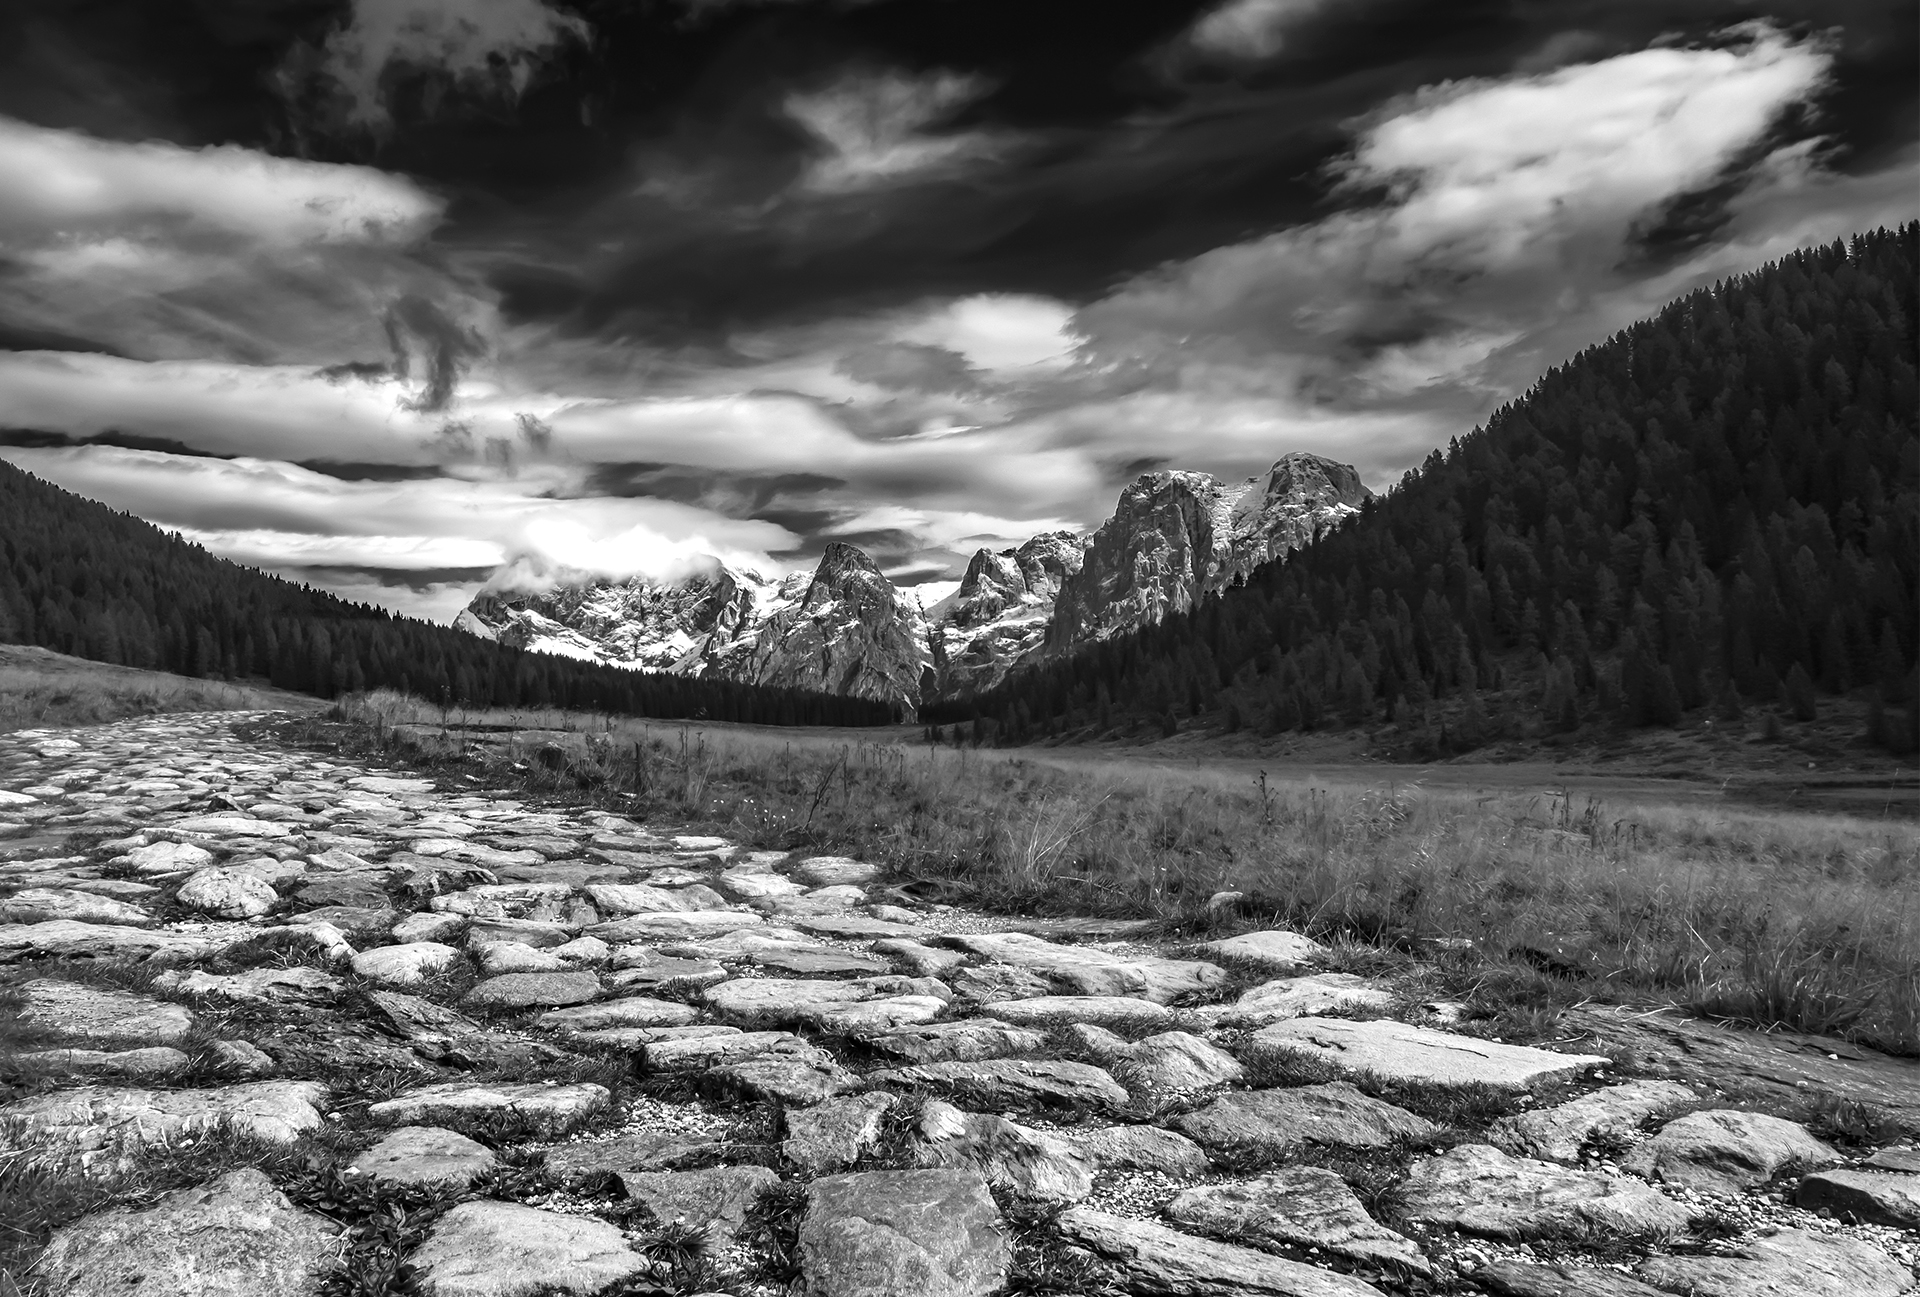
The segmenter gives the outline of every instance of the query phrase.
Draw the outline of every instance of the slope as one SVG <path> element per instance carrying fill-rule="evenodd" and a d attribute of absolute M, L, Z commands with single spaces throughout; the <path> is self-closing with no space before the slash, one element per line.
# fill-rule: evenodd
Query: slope
<path fill-rule="evenodd" d="M 97 661 L 206 678 L 264 680 L 279 688 L 326 697 L 382 686 L 436 700 L 495 707 L 561 705 L 659 717 L 702 717 L 775 724 L 884 724 L 894 716 L 887 705 L 800 690 L 628 671 L 508 648 L 457 631 L 345 601 L 217 558 L 178 536 L 64 491 L 0 461 L 0 641 L 30 644 Z"/>
<path fill-rule="evenodd" d="M 1547 737 L 1583 726 L 1666 726 L 1709 706 L 1732 718 L 1755 703 L 1804 720 L 1840 696 L 1863 706 L 1872 738 L 1896 752 L 1912 750 L 1915 728 L 1920 457 L 1915 369 L 1917 225 L 1812 249 L 1686 298 L 1569 361 L 1330 534 L 1161 625 L 1028 669 L 982 699 L 925 713 L 932 724 L 978 720 L 1004 739 L 1081 734 L 1150 721 L 1170 733 L 1184 715 L 1227 731 L 1247 725 L 1265 733 L 1390 723 L 1404 748 L 1460 752 L 1503 736 Z"/>

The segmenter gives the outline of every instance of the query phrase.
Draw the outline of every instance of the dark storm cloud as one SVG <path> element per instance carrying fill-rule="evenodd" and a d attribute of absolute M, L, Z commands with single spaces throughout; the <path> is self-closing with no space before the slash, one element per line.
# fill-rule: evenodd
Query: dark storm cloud
<path fill-rule="evenodd" d="M 160 452 L 169 454 L 215 459 L 227 459 L 232 457 L 201 450 L 176 439 L 139 434 L 126 433 L 110 429 L 91 436 L 79 437 L 68 433 L 18 428 L 0 428 L 0 446 L 40 449 L 91 446 Z"/>
<path fill-rule="evenodd" d="M 846 481 L 822 474 L 800 473 L 763 475 L 695 471 L 682 466 L 644 463 L 604 463 L 592 465 L 580 489 L 582 495 L 621 498 L 658 498 L 698 504 L 739 516 L 763 517 L 767 506 L 782 495 L 811 495 L 846 487 Z"/>
<path fill-rule="evenodd" d="M 712 554 L 806 561 L 832 539 L 857 539 L 901 580 L 953 572 L 971 547 L 1099 520 L 1126 479 L 1160 465 L 1253 473 L 1287 449 L 1334 454 L 1382 486 L 1554 363 L 1676 294 L 1784 251 L 1913 212 L 1920 15 L 1910 6 L 1827 0 L 1052 0 L 90 0 L 15 0 L 0 17 L 0 405 L 43 441 L 7 443 L 9 457 L 153 516 L 183 519 L 232 556 L 320 573 L 337 587 L 444 613 L 490 553 L 535 567 L 683 574 Z"/>

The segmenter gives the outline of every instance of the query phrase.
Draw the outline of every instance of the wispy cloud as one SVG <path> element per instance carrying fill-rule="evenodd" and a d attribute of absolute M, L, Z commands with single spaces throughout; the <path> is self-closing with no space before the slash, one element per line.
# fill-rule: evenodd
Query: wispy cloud
<path fill-rule="evenodd" d="M 483 100 L 517 101 L 537 68 L 567 41 L 586 42 L 591 34 L 585 22 L 536 0 L 351 0 L 350 17 L 316 45 L 299 47 L 279 72 L 280 83 L 297 103 L 333 117 L 345 125 L 384 131 L 391 123 L 390 95 L 395 75 L 409 73 L 440 82 L 442 95 L 447 88 Z"/>
<path fill-rule="evenodd" d="M 813 138 L 821 151 L 801 181 L 807 189 L 836 194 L 947 175 L 970 163 L 995 155 L 1005 144 L 987 131 L 937 131 L 960 110 L 984 94 L 988 87 L 981 78 L 946 72 L 915 76 L 895 71 L 853 73 L 821 90 L 793 94 L 784 101 L 784 112 Z"/>

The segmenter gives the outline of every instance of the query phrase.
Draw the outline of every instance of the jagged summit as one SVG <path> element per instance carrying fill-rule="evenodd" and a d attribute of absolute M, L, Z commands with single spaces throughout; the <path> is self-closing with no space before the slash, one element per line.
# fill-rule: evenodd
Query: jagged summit
<path fill-rule="evenodd" d="M 1301 546 L 1354 512 L 1370 495 L 1353 467 L 1303 452 L 1282 457 L 1265 475 L 1230 484 L 1207 473 L 1167 469 L 1143 475 L 1122 490 L 1114 515 L 1089 537 L 1065 531 L 1044 533 L 1013 549 L 976 551 L 956 591 L 924 611 L 895 587 L 865 552 L 844 542 L 829 543 L 813 570 L 775 578 L 715 563 L 713 571 L 672 584 L 580 578 L 530 593 L 484 592 L 458 618 L 455 626 L 515 646 L 636 667 L 872 698 L 912 710 L 924 696 L 966 694 L 991 688 L 1027 658 L 1148 625 L 1245 576 L 1256 566 Z"/>
<path fill-rule="evenodd" d="M 1103 639 L 1189 608 L 1199 598 L 1243 578 L 1255 568 L 1309 542 L 1355 512 L 1371 494 L 1352 467 L 1305 453 L 1283 456 L 1265 475 L 1230 484 L 1206 473 L 1165 469 L 1140 476 L 1123 491 L 1114 516 L 1092 535 L 1080 570 L 1063 583 L 1045 641 L 1049 649 L 1064 649 L 1085 641 Z"/>

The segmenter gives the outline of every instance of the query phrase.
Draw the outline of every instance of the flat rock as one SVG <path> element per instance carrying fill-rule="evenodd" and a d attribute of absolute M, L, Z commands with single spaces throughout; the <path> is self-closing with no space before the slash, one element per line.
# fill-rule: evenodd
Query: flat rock
<path fill-rule="evenodd" d="M 387 888 L 388 875 L 385 870 L 362 870 L 310 877 L 300 886 L 298 895 L 301 905 L 316 907 L 333 905 L 382 909 L 390 903 Z"/>
<path fill-rule="evenodd" d="M 171 993 L 206 997 L 242 1003 L 318 1006 L 332 1003 L 346 988 L 346 984 L 328 971 L 302 965 L 285 967 L 260 967 L 233 974 L 215 974 L 199 971 L 188 973 L 170 971 L 155 978 L 154 985 Z"/>
<path fill-rule="evenodd" d="M 213 854 L 202 847 L 188 843 L 172 842 L 157 842 L 135 848 L 127 853 L 125 860 L 141 876 L 157 876 L 187 873 L 212 865 L 214 859 Z"/>
<path fill-rule="evenodd" d="M 1198 1238 L 1149 1221 L 1124 1218 L 1080 1206 L 1063 1211 L 1055 1223 L 1061 1235 L 1117 1265 L 1134 1291 L 1181 1297 L 1206 1294 L 1210 1297 L 1380 1297 L 1380 1290 L 1361 1280 L 1244 1247 Z"/>
<path fill-rule="evenodd" d="M 31 1269 L 62 1297 L 126 1297 L 127 1293 L 192 1294 L 196 1297 L 317 1297 L 338 1250 L 339 1228 L 323 1217 L 294 1207 L 262 1172 L 250 1168 L 231 1171 L 201 1186 L 173 1191 L 140 1210 L 113 1206 L 58 1229 Z"/>
<path fill-rule="evenodd" d="M 540 948 L 558 947 L 574 939 L 579 933 L 565 923 L 526 919 L 474 919 L 468 921 L 466 943 L 469 949 L 476 949 L 491 942 L 512 942 Z"/>
<path fill-rule="evenodd" d="M 804 977 L 836 976 L 845 974 L 862 975 L 886 975 L 892 972 L 891 962 L 875 956 L 828 947 L 802 947 L 784 943 L 770 943 L 766 948 L 746 955 L 746 960 L 756 966 L 775 972 Z"/>
<path fill-rule="evenodd" d="M 616 947 L 613 962 L 616 970 L 608 976 L 608 983 L 615 989 L 672 992 L 692 992 L 729 980 L 729 974 L 719 963 L 709 960 L 678 958 L 645 952 L 650 958 L 641 959 L 635 946 Z"/>
<path fill-rule="evenodd" d="M 1598 1232 L 1608 1235 L 1641 1235 L 1684 1231 L 1700 1213 L 1675 1202 L 1636 1179 L 1575 1170 L 1531 1159 L 1512 1158 L 1489 1145 L 1460 1145 L 1442 1154 L 1417 1161 L 1401 1189 L 1401 1213 L 1406 1219 L 1501 1239 L 1584 1238 Z"/>
<path fill-rule="evenodd" d="M 1743 1241 L 1717 1256 L 1654 1257 L 1638 1265 L 1636 1273 L 1656 1287 L 1692 1297 L 1896 1297 L 1915 1288 L 1914 1272 L 1872 1245 L 1849 1238 L 1785 1229 Z"/>
<path fill-rule="evenodd" d="M 1322 973 L 1274 980 L 1248 990 L 1218 1016 L 1221 1026 L 1256 1028 L 1300 1017 L 1350 1011 L 1385 1011 L 1397 1002 L 1393 993 L 1353 974 Z"/>
<path fill-rule="evenodd" d="M 1065 993 L 1094 996 L 1132 996 L 1164 1004 L 1178 997 L 1214 988 L 1226 982 L 1226 971 L 1211 963 L 1146 956 L 1122 956 L 1099 950 L 1060 945 L 1023 933 L 959 934 L 943 938 L 947 943 L 986 958 L 1039 972 Z"/>
<path fill-rule="evenodd" d="M 829 1099 L 814 1106 L 790 1110 L 784 1114 L 785 1134 L 781 1148 L 787 1160 L 810 1176 L 843 1172 L 876 1144 L 881 1134 L 885 1116 L 898 1102 L 895 1096 L 882 1092 L 871 1092 L 850 1097 Z"/>
<path fill-rule="evenodd" d="M 966 963 L 967 957 L 964 952 L 940 949 L 908 938 L 890 938 L 873 941 L 871 951 L 892 961 L 896 967 L 908 975 L 945 978 Z"/>
<path fill-rule="evenodd" d="M 687 1171 L 619 1172 L 618 1177 L 629 1199 L 645 1207 L 660 1225 L 676 1223 L 704 1232 L 717 1248 L 731 1244 L 744 1224 L 747 1213 L 769 1189 L 781 1182 L 778 1176 L 767 1167 L 747 1165 L 714 1167 Z"/>
<path fill-rule="evenodd" d="M 600 994 L 600 983 L 596 974 L 584 971 L 505 974 L 485 979 L 471 988 L 463 998 L 462 1003 L 499 1008 L 555 1007 L 581 1004 L 592 1000 Z"/>
<path fill-rule="evenodd" d="M 1484 1085 L 1501 1089 L 1522 1090 L 1544 1081 L 1570 1077 L 1611 1063 L 1603 1056 L 1566 1054 L 1487 1041 L 1387 1020 L 1362 1021 L 1310 1018 L 1281 1022 L 1257 1031 L 1250 1039 L 1248 1049 L 1255 1054 L 1274 1052 L 1319 1059 L 1351 1074 L 1370 1073 L 1389 1082 L 1414 1082 L 1446 1086 Z"/>
<path fill-rule="evenodd" d="M 1488 1142 L 1512 1155 L 1573 1164 L 1580 1161 L 1582 1149 L 1597 1137 L 1618 1138 L 1636 1133 L 1645 1123 L 1666 1117 L 1699 1098 L 1692 1089 L 1674 1082 L 1638 1081 L 1603 1088 L 1561 1105 L 1497 1120 L 1488 1130 Z"/>
<path fill-rule="evenodd" d="M 1666 1297 L 1662 1292 L 1615 1270 L 1567 1264 L 1538 1264 L 1498 1260 L 1474 1270 L 1473 1278 L 1499 1297 Z"/>
<path fill-rule="evenodd" d="M 82 923 L 100 923 L 139 927 L 151 926 L 159 922 L 155 917 L 137 905 L 76 889 L 35 887 L 24 889 L 0 900 L 0 923 L 25 924 L 63 920 Z"/>
<path fill-rule="evenodd" d="M 1007 964 L 990 963 L 983 965 L 960 968 L 952 978 L 956 996 L 978 1005 L 1051 996 L 1053 987 L 1048 979 L 1037 972 Z M 1141 999 L 1142 1004 L 1151 1003 Z"/>
<path fill-rule="evenodd" d="M 1797 1205 L 1812 1210 L 1826 1209 L 1843 1218 L 1849 1216 L 1860 1222 L 1920 1231 L 1920 1175 L 1882 1170 L 1835 1169 L 1808 1174 L 1799 1184 L 1795 1199 Z"/>
<path fill-rule="evenodd" d="M 714 1036 L 736 1036 L 742 1034 L 738 1028 L 715 1024 L 656 1027 L 618 1027 L 589 1029 L 570 1033 L 572 1044 L 628 1051 L 640 1051 L 647 1045 L 662 1041 Z"/>
<path fill-rule="evenodd" d="M 350 941 L 360 945 L 370 945 L 383 939 L 400 917 L 393 908 L 377 908 L 346 906 L 326 906 L 302 911 L 290 921 L 294 923 L 311 925 L 326 924 L 335 928 Z"/>
<path fill-rule="evenodd" d="M 1250 964 L 1273 973 L 1293 973 L 1330 953 L 1327 947 L 1298 933 L 1284 930 L 1267 930 L 1249 933 L 1205 943 L 1199 948 L 1211 958 Z"/>
<path fill-rule="evenodd" d="M 1266 1248 L 1287 1247 L 1318 1248 L 1366 1264 L 1386 1263 L 1424 1274 L 1431 1268 L 1415 1242 L 1375 1221 L 1343 1179 L 1328 1169 L 1297 1165 L 1247 1181 L 1198 1187 L 1179 1194 L 1164 1209 L 1166 1217 L 1180 1225 L 1222 1239 Z"/>
<path fill-rule="evenodd" d="M 1679 1117 L 1628 1153 L 1621 1165 L 1637 1174 L 1707 1193 L 1734 1194 L 1780 1175 L 1834 1165 L 1842 1160 L 1834 1149 L 1811 1136 L 1803 1125 L 1763 1114 L 1726 1110 L 1706 1110 Z"/>
<path fill-rule="evenodd" d="M 412 1188 L 443 1187 L 463 1189 L 497 1165 L 497 1159 L 490 1149 L 455 1132 L 432 1126 L 407 1126 L 388 1132 L 372 1147 L 356 1156 L 348 1165 L 349 1172 L 385 1186 Z"/>
<path fill-rule="evenodd" d="M 587 930 L 587 934 L 614 944 L 626 942 L 686 940 L 719 935 L 746 927 L 758 926 L 766 922 L 762 916 L 750 911 L 714 910 L 691 910 L 682 912 L 638 914 L 595 925 Z"/>
<path fill-rule="evenodd" d="M 395 940 L 404 943 L 423 941 L 450 943 L 461 935 L 467 927 L 467 919 L 463 916 L 421 911 L 406 916 L 391 927 L 390 934 Z"/>
<path fill-rule="evenodd" d="M 920 927 L 861 915 L 803 915 L 792 918 L 792 926 L 811 935 L 847 940 L 871 940 L 887 938 L 912 938 L 926 936 L 926 930 Z"/>
<path fill-rule="evenodd" d="M 1206 1175 L 1213 1169 L 1206 1153 L 1190 1139 L 1174 1132 L 1151 1126 L 1114 1126 L 1070 1137 L 1079 1149 L 1082 1159 L 1097 1170 L 1129 1170 L 1153 1172 L 1172 1178 L 1190 1179 Z"/>
<path fill-rule="evenodd" d="M 806 890 L 803 885 L 780 875 L 756 869 L 733 869 L 725 872 L 716 881 L 720 890 L 732 899 L 750 903 L 770 901 L 802 894 Z"/>
<path fill-rule="evenodd" d="M 422 940 L 361 951 L 352 958 L 351 966 L 357 975 L 386 985 L 404 987 L 417 986 L 458 966 L 465 959 L 460 949 L 437 942 Z"/>
<path fill-rule="evenodd" d="M 693 1023 L 698 1017 L 698 1011 L 686 1004 L 640 996 L 633 996 L 589 1005 L 552 1010 L 541 1015 L 535 1022 L 543 1028 L 566 1031 L 586 1031 L 599 1029 L 640 1027 L 649 1028 L 683 1026 Z"/>
<path fill-rule="evenodd" d="M 409 1041 L 427 1043 L 446 1043 L 485 1032 L 481 1025 L 454 1010 L 419 997 L 395 991 L 374 990 L 367 993 L 367 1001 L 379 1012 L 389 1030 Z"/>
<path fill-rule="evenodd" d="M 118 959 L 184 962 L 216 951 L 238 938 L 226 940 L 119 925 L 60 920 L 0 925 L 0 965 L 31 958 Z"/>
<path fill-rule="evenodd" d="M 744 1025 L 772 1026 L 799 1023 L 817 1023 L 834 1012 L 871 1000 L 904 996 L 933 996 L 944 1006 L 946 988 L 932 979 L 914 979 L 888 976 L 843 980 L 822 980 L 779 978 L 739 978 L 707 988 L 701 995 L 710 1009 L 723 1018 Z M 918 1019 L 923 1022 L 938 1013 L 937 1008 Z"/>
<path fill-rule="evenodd" d="M 1243 1080 L 1244 1068 L 1230 1055 L 1188 1032 L 1174 1031 L 1148 1036 L 1130 1045 L 1118 1056 L 1121 1063 L 1115 1072 L 1136 1099 L 1156 1104 L 1177 1096 Z M 1115 1062 L 1102 1059 L 1112 1069 Z"/>
<path fill-rule="evenodd" d="M 696 908 L 682 895 L 671 890 L 644 884 L 597 883 L 588 885 L 582 890 L 601 914 L 613 916 L 682 912 Z"/>
<path fill-rule="evenodd" d="M 874 1172 L 822 1177 L 811 1182 L 797 1244 L 805 1295 L 817 1297 L 986 1297 L 1003 1291 L 1013 1259 L 998 1210 L 984 1178 L 976 1171 L 934 1169 Z"/>
<path fill-rule="evenodd" d="M 1174 1123 L 1182 1132 L 1209 1149 L 1243 1158 L 1279 1158 L 1305 1144 L 1351 1149 L 1383 1148 L 1404 1141 L 1429 1139 L 1440 1132 L 1436 1125 L 1412 1113 L 1364 1094 L 1348 1082 L 1335 1082 L 1304 1087 L 1228 1092 L 1205 1107 L 1182 1116 Z"/>
<path fill-rule="evenodd" d="M 1047 1033 L 1037 1029 L 1017 1027 L 986 1019 L 973 1018 L 941 1022 L 859 1034 L 860 1041 L 877 1051 L 922 1063 L 983 1061 L 1039 1050 L 1047 1043 Z"/>
<path fill-rule="evenodd" d="M 710 1068 L 735 1063 L 767 1050 L 790 1045 L 806 1046 L 806 1042 L 799 1037 L 784 1031 L 734 1032 L 729 1035 L 670 1038 L 646 1044 L 640 1052 L 647 1071 L 665 1073 L 702 1072 Z"/>
<path fill-rule="evenodd" d="M 559 952 L 564 946 L 544 950 L 516 942 L 489 942 L 475 949 L 475 959 L 483 978 L 512 973 L 566 971 L 573 966 L 559 956 Z"/>
<path fill-rule="evenodd" d="M 775 1099 L 788 1106 L 805 1107 L 863 1088 L 860 1078 L 840 1066 L 830 1052 L 801 1042 L 776 1044 L 737 1061 L 709 1068 L 702 1084 L 757 1099 Z"/>
<path fill-rule="evenodd" d="M 410 1260 L 421 1297 L 548 1297 L 552 1294 L 590 1294 L 649 1271 L 649 1261 L 629 1247 L 620 1229 L 597 1219 L 555 1213 L 506 1202 L 474 1201 L 457 1204 L 436 1220 Z"/>
<path fill-rule="evenodd" d="M 1173 1012 L 1162 1005 L 1141 998 L 1106 996 L 1045 996 L 1028 999 L 1007 1000 L 985 1004 L 980 1010 L 984 1015 L 1021 1026 L 1047 1028 L 1074 1023 L 1084 1023 L 1120 1030 L 1151 1030 L 1172 1024 Z"/>
<path fill-rule="evenodd" d="M 990 1108 L 1001 1108 L 1048 1104 L 1118 1108 L 1128 1103 L 1128 1093 L 1104 1070 L 1090 1065 L 1063 1061 L 1035 1061 L 1003 1059 L 925 1064 L 870 1073 L 867 1080 L 875 1084 L 924 1087 Z"/>
<path fill-rule="evenodd" d="M 974 1168 L 986 1177 L 990 1186 L 1030 1200 L 1066 1204 L 1081 1201 L 1093 1191 L 1093 1171 L 1076 1146 L 1059 1136 L 1030 1128 L 997 1116 L 966 1112 L 935 1099 L 923 1103 L 915 1129 L 919 1139 L 915 1155 L 922 1166 Z"/>
<path fill-rule="evenodd" d="M 280 900 L 275 890 L 260 878 L 234 870 L 209 868 L 194 872 L 179 889 L 175 898 L 178 903 L 198 911 L 223 918 L 240 919 L 256 917 L 266 913 Z"/>
<path fill-rule="evenodd" d="M 155 1143 L 170 1143 L 222 1123 L 271 1143 L 287 1144 L 323 1124 L 319 1107 L 327 1100 L 327 1086 L 310 1081 L 260 1081 L 212 1089 L 156 1090 L 80 1086 L 39 1095 L 0 1107 L 0 1118 L 17 1121 L 21 1146 L 85 1154 L 103 1150 L 127 1152 Z"/>
<path fill-rule="evenodd" d="M 1894 1146 L 1878 1150 L 1866 1160 L 1865 1165 L 1872 1168 L 1920 1174 L 1920 1147 Z"/>
<path fill-rule="evenodd" d="M 683 1169 L 688 1163 L 713 1160 L 726 1149 L 728 1142 L 724 1137 L 705 1137 L 674 1132 L 646 1131 L 561 1144 L 547 1150 L 544 1163 L 547 1172 L 569 1183 L 623 1172 Z"/>
<path fill-rule="evenodd" d="M 125 991 L 101 988 L 41 977 L 18 986 L 18 1022 L 51 1040 L 71 1045 L 92 1045 L 128 1042 L 166 1046 L 183 1043 L 194 1027 L 193 1014 L 184 1006 Z"/>
<path fill-rule="evenodd" d="M 182 1050 L 166 1046 L 150 1046 L 120 1051 L 105 1051 L 81 1048 L 63 1048 L 12 1052 L 9 1057 L 14 1064 L 68 1077 L 123 1077 L 131 1079 L 166 1077 L 185 1071 L 192 1061 Z"/>
<path fill-rule="evenodd" d="M 589 1083 L 558 1085 L 507 1082 L 491 1083 L 454 1082 L 415 1089 L 369 1107 L 368 1115 L 373 1121 L 392 1124 L 421 1125 L 466 1117 L 503 1115 L 514 1117 L 551 1135 L 575 1129 L 607 1106 L 610 1096 L 605 1087 Z"/>
<path fill-rule="evenodd" d="M 881 866 L 844 857 L 820 856 L 804 860 L 791 871 L 794 878 L 812 887 L 852 886 L 862 887 L 879 879 L 882 873 Z"/>
<path fill-rule="evenodd" d="M 1562 1022 L 1568 1033 L 1590 1033 L 1608 1050 L 1632 1054 L 1638 1075 L 1681 1081 L 1711 1094 L 1714 1090 L 1773 1098 L 1784 1106 L 1799 1107 L 1810 1092 L 1854 1100 L 1881 1109 L 1907 1129 L 1920 1130 L 1920 1060 L 1890 1057 L 1866 1047 L 1830 1037 L 1784 1032 L 1759 1032 L 1728 1027 L 1677 1014 L 1620 1009 L 1569 1009 Z"/>

